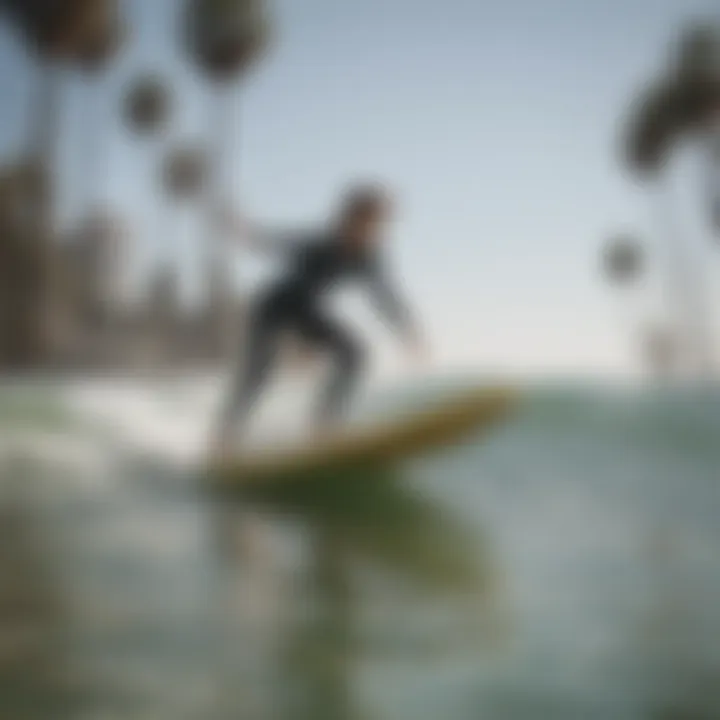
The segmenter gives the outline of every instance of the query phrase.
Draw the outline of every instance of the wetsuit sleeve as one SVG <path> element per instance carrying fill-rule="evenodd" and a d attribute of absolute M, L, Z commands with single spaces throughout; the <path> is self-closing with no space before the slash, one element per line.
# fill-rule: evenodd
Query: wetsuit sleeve
<path fill-rule="evenodd" d="M 373 262 L 368 272 L 371 289 L 375 302 L 382 314 L 398 333 L 406 337 L 416 336 L 416 328 L 414 320 L 408 307 L 397 291 L 395 285 L 391 281 L 385 268 L 378 262 Z"/>

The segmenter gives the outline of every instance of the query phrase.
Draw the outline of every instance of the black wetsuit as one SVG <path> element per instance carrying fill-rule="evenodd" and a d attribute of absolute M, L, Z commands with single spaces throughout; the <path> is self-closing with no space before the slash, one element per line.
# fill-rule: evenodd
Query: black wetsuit
<path fill-rule="evenodd" d="M 334 360 L 334 373 L 321 399 L 318 419 L 322 422 L 332 421 L 342 412 L 364 365 L 364 350 L 360 342 L 343 326 L 327 314 L 323 307 L 323 301 L 329 290 L 349 281 L 359 280 L 367 284 L 381 311 L 400 333 L 411 332 L 410 314 L 395 292 L 384 271 L 381 260 L 377 253 L 361 249 L 355 250 L 340 238 L 327 234 L 301 238 L 281 243 L 289 264 L 286 272 L 259 295 L 251 320 L 246 342 L 244 369 L 238 375 L 223 418 L 225 426 L 244 420 L 263 386 L 276 360 L 277 340 L 281 333 L 289 331 L 298 335 L 308 343 L 331 354 Z"/>

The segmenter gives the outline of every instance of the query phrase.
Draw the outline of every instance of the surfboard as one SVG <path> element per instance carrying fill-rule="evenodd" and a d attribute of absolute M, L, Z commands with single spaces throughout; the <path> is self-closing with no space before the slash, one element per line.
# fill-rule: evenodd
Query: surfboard
<path fill-rule="evenodd" d="M 495 386 L 466 389 L 443 399 L 427 403 L 425 407 L 390 419 L 379 419 L 368 427 L 349 429 L 322 441 L 268 450 L 244 451 L 235 455 L 209 459 L 208 476 L 213 484 L 226 488 L 264 482 L 282 482 L 353 469 L 391 464 L 425 455 L 460 442 L 469 435 L 475 435 L 494 426 L 507 416 L 517 401 L 518 391 L 512 388 Z"/>

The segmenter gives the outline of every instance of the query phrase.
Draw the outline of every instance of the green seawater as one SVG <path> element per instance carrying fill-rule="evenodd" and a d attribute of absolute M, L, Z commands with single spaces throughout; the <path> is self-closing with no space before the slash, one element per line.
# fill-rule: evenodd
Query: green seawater
<path fill-rule="evenodd" d="M 209 409 L 197 379 L 174 385 L 49 382 L 0 385 L 0 709 L 11 718 L 147 719 L 218 718 L 417 720 L 583 720 L 708 719 L 720 716 L 720 395 L 713 390 L 667 390 L 574 384 L 526 387 L 516 413 L 503 425 L 441 453 L 397 468 L 380 468 L 249 498 L 210 498 L 190 454 L 168 452 L 201 432 Z M 405 410 L 449 389 L 445 380 L 376 397 L 368 406 L 379 412 Z M 146 439 L 157 411 L 171 440 Z M 184 423 L 173 440 L 173 421 Z"/>

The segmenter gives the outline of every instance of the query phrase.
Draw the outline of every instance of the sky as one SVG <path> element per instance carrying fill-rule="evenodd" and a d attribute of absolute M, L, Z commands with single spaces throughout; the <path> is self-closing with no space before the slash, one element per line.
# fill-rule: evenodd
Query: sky
<path fill-rule="evenodd" d="M 439 366 L 530 374 L 628 374 L 638 369 L 634 332 L 649 316 L 642 297 L 620 297 L 604 284 L 598 269 L 599 250 L 608 235 L 628 231 L 654 243 L 657 226 L 652 195 L 625 175 L 618 156 L 618 134 L 634 93 L 662 68 L 669 42 L 685 20 L 720 13 L 716 2 L 693 0 L 443 0 L 278 0 L 273 4 L 277 35 L 268 56 L 246 81 L 228 91 L 218 118 L 218 101 L 191 64 L 179 39 L 177 0 L 133 0 L 126 3 L 133 32 L 127 47 L 108 72 L 90 80 L 70 71 L 64 74 L 59 156 L 59 215 L 69 227 L 95 202 L 111 206 L 127 219 L 136 241 L 135 269 L 164 254 L 180 263 L 190 286 L 200 258 L 200 225 L 190 208 L 176 207 L 157 190 L 157 165 L 165 150 L 182 142 L 224 138 L 223 170 L 226 193 L 243 212 L 265 223 L 286 226 L 320 223 L 329 214 L 338 191 L 356 177 L 387 181 L 400 199 L 400 214 L 393 230 L 392 261 L 402 286 L 426 329 Z M 28 126 L 36 69 L 4 28 L 0 33 L 0 88 L 6 101 L 0 114 L 0 157 L 16 155 Z M 140 142 L 122 126 L 121 97 L 131 80 L 147 71 L 164 73 L 173 88 L 175 113 L 167 137 Z M 380 363 L 396 363 L 394 345 L 359 297 L 342 298 L 353 321 L 378 342 Z M 232 257 L 239 283 L 252 290 L 271 269 L 239 252 Z"/>

